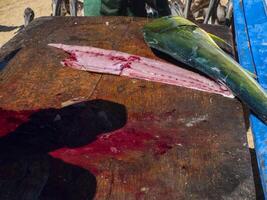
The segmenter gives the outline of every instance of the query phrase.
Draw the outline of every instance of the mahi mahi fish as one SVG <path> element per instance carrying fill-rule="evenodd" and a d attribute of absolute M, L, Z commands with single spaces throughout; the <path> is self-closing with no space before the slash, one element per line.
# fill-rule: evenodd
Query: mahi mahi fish
<path fill-rule="evenodd" d="M 87 46 L 77 46 L 61 44 L 50 44 L 48 45 L 64 50 L 69 56 L 61 62 L 63 66 L 85 71 L 101 73 L 110 74 L 145 80 L 179 86 L 197 90 L 206 92 L 219 94 L 230 98 L 234 97 L 231 91 L 227 87 L 205 76 L 203 76 L 195 72 L 182 68 L 172 64 L 127 53 Z"/>
<path fill-rule="evenodd" d="M 143 30 L 145 40 L 150 47 L 164 53 L 185 64 L 205 74 L 211 78 L 224 84 L 232 91 L 234 95 L 247 105 L 264 123 L 267 123 L 267 96 L 264 90 L 250 74 L 246 71 L 231 57 L 218 47 L 209 34 L 192 22 L 181 17 L 164 17 L 155 20 L 150 23 L 146 24 Z"/>

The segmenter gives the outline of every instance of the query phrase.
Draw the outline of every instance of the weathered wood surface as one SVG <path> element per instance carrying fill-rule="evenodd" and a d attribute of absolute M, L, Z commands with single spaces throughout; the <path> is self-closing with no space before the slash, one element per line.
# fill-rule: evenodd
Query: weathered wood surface
<path fill-rule="evenodd" d="M 103 18 L 47 18 L 36 19 L 27 29 L 18 35 L 1 49 L 0 56 L 6 60 L 0 73 L 0 137 L 0 199 L 92 199 L 185 199 L 254 199 L 255 195 L 249 152 L 246 142 L 246 132 L 242 106 L 238 100 L 183 88 L 122 77 L 84 72 L 62 67 L 59 62 L 66 56 L 63 51 L 46 46 L 49 42 L 82 45 L 88 45 L 102 48 L 118 50 L 159 60 L 145 44 L 142 37 L 141 28 L 148 20 L 121 17 Z M 231 42 L 231 34 L 223 27 L 215 29 Z M 82 101 L 71 106 L 76 101 Z"/>

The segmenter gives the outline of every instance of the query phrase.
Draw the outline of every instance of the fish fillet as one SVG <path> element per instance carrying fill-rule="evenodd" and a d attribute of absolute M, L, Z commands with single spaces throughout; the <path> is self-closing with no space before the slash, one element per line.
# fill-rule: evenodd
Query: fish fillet
<path fill-rule="evenodd" d="M 177 66 L 172 64 L 167 63 L 147 58 L 122 52 L 111 50 L 107 50 L 93 47 L 83 46 L 76 46 L 60 44 L 49 44 L 49 46 L 55 47 L 63 50 L 69 54 L 69 56 L 61 62 L 63 66 L 85 71 L 125 76 L 133 78 L 157 82 L 193 89 L 210 93 L 214 93 L 222 95 L 226 97 L 232 98 L 234 97 L 231 91 L 225 86 L 213 80 L 199 74 Z"/>

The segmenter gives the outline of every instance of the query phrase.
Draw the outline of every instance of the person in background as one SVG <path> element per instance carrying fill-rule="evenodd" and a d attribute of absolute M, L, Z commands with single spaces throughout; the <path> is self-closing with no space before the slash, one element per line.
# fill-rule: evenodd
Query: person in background
<path fill-rule="evenodd" d="M 171 14 L 170 8 L 169 8 L 168 4 L 168 0 L 101 0 L 100 14 L 102 15 L 109 16 L 129 16 L 146 17 L 147 15 L 146 8 L 146 4 L 152 8 L 157 11 L 159 17 L 162 16 L 167 16 Z"/>
<path fill-rule="evenodd" d="M 27 7 L 24 11 L 24 27 L 26 27 L 32 20 L 33 22 L 34 16 L 34 12 L 31 8 Z"/>

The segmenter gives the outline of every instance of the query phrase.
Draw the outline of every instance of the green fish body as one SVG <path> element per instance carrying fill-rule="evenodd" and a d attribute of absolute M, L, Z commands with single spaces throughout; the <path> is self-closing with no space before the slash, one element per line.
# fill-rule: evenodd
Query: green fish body
<path fill-rule="evenodd" d="M 249 74 L 232 58 L 222 50 L 216 44 L 209 35 L 209 34 L 195 24 L 181 17 L 164 17 L 147 24 L 144 28 L 144 36 L 145 40 L 150 47 L 160 51 L 169 55 L 175 59 L 186 64 L 192 68 L 196 69 L 213 79 L 224 84 L 243 102 L 263 121 L 267 124 L 267 96 L 265 92 L 253 77 Z"/>

